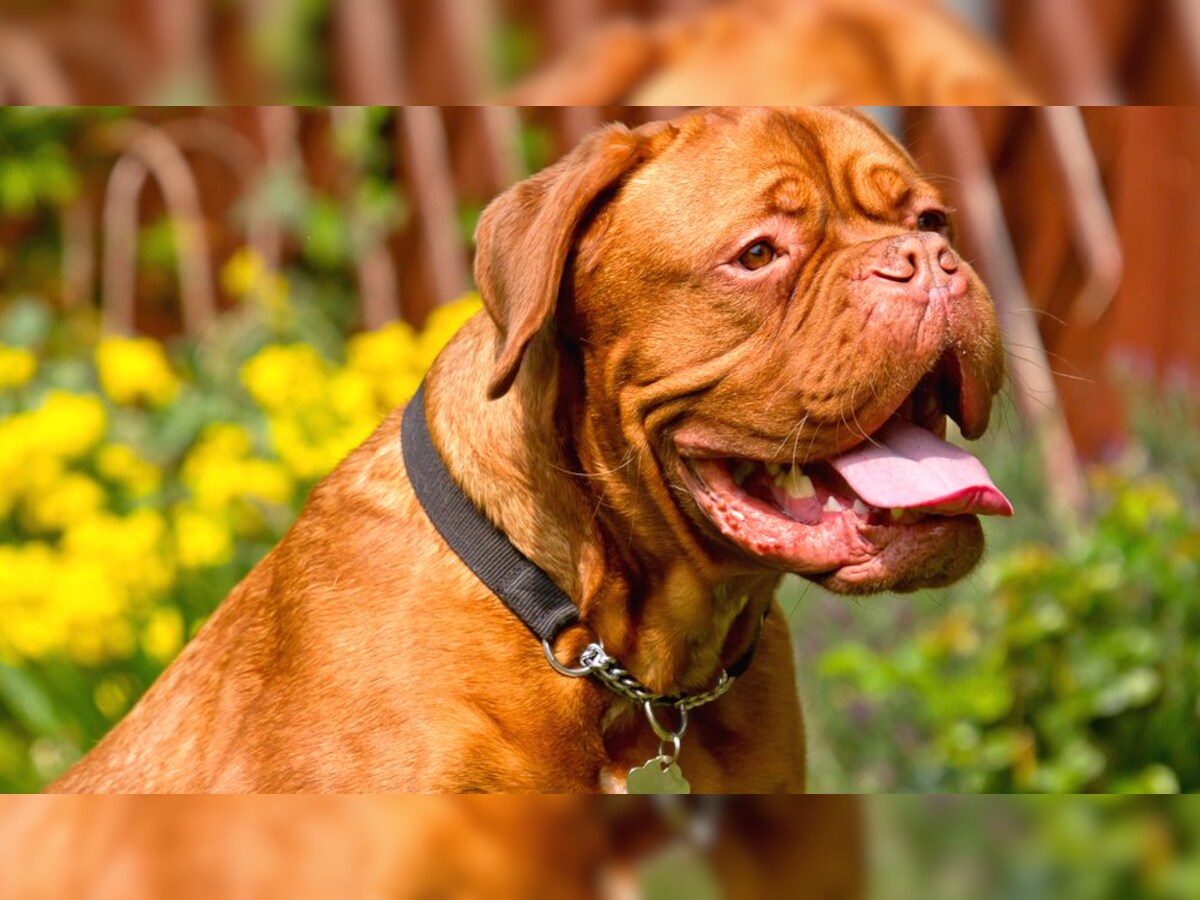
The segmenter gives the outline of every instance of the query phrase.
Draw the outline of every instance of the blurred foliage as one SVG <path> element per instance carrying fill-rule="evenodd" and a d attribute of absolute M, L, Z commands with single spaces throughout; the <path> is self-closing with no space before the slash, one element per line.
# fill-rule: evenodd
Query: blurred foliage
<path fill-rule="evenodd" d="M 0 275 L 0 790 L 37 789 L 89 747 L 125 713 L 228 591 L 287 530 L 311 486 L 411 393 L 441 345 L 479 305 L 473 295 L 433 311 L 420 333 L 400 321 L 370 333 L 356 333 L 356 257 L 402 226 L 407 212 L 393 172 L 392 110 L 356 107 L 332 114 L 331 148 L 351 189 L 334 195 L 314 189 L 293 159 L 268 173 L 234 213 L 245 227 L 264 214 L 277 220 L 292 248 L 286 268 L 275 270 L 249 246 L 232 253 L 218 272 L 223 297 L 234 304 L 199 341 L 102 335 L 93 308 L 55 311 L 62 271 L 62 218 L 88 176 L 104 179 L 115 157 L 105 130 L 129 110 L 0 110 L 0 233 L 6 237 Z M 140 301 L 152 306 L 151 285 L 172 304 L 177 261 L 171 219 L 159 215 L 142 224 L 137 237 Z M 307 22 L 319 3 L 296 13 Z"/>
<path fill-rule="evenodd" d="M 54 214 L 74 198 L 79 188 L 79 179 L 67 150 L 78 134 L 79 117 L 63 110 L 0 107 L 0 219 L 31 222 L 35 225 L 21 243 L 20 253 L 14 253 L 10 236 L 0 244 L 0 282 L 12 287 L 19 285 L 40 289 L 58 275 L 58 234 Z"/>
<path fill-rule="evenodd" d="M 269 74 L 272 81 L 285 86 L 289 103 L 299 105 L 328 103 L 333 100 L 334 92 L 331 87 L 330 61 L 326 49 L 329 40 L 330 18 L 332 14 L 330 0 L 296 0 L 290 3 L 280 4 L 271 10 L 271 15 L 254 16 L 247 44 L 250 57 Z"/>
<path fill-rule="evenodd" d="M 353 323 L 356 255 L 386 240 L 409 221 L 407 197 L 397 185 L 393 144 L 396 110 L 382 107 L 345 107 L 333 113 L 331 140 L 337 183 L 318 190 L 308 180 L 297 159 L 289 159 L 264 174 L 252 190 L 242 197 L 231 217 L 241 233 L 250 233 L 252 224 L 268 220 L 278 224 L 286 240 L 296 247 L 303 276 L 292 288 L 311 302 L 304 309 L 328 319 L 328 324 L 343 331 Z M 85 175 L 102 184 L 116 156 L 107 126 L 132 116 L 123 108 L 54 109 L 0 108 L 0 218 L 13 229 L 2 234 L 10 240 L 0 245 L 0 280 L 3 298 L 27 294 L 53 301 L 61 293 L 64 211 L 79 196 Z M 141 227 L 137 236 L 140 302 L 146 307 L 175 303 L 176 235 L 170 219 L 161 214 Z M 466 205 L 462 213 L 472 221 L 479 209 Z"/>
<path fill-rule="evenodd" d="M 305 324 L 322 320 L 314 311 L 297 309 L 285 276 L 270 271 L 247 249 L 231 259 L 222 276 L 244 301 L 199 343 L 175 342 L 169 348 L 149 338 L 91 337 L 33 301 L 10 304 L 0 319 L 0 678 L 0 789 L 34 790 L 67 765 L 123 715 L 238 580 L 286 531 L 312 485 L 373 430 L 386 413 L 406 400 L 441 346 L 480 305 L 473 296 L 435 309 L 420 333 L 400 322 L 331 342 L 326 325 L 313 333 Z"/>
<path fill-rule="evenodd" d="M 1178 900 L 1200 896 L 1200 798 L 1103 797 L 890 797 L 873 797 L 868 808 L 872 822 L 872 895 L 890 900 Z"/>

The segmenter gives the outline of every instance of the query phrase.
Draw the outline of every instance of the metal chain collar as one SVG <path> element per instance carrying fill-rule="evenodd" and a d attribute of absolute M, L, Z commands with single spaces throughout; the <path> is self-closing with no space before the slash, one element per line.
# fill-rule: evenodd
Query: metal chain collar
<path fill-rule="evenodd" d="M 609 689 L 620 696 L 647 707 L 647 713 L 660 737 L 666 738 L 650 711 L 652 707 L 675 707 L 683 717 L 684 724 L 676 733 L 681 735 L 686 723 L 686 713 L 690 710 L 716 700 L 725 694 L 736 680 L 723 669 L 714 687 L 701 693 L 681 695 L 666 695 L 652 692 L 627 670 L 620 666 L 619 661 L 605 652 L 601 644 L 594 642 L 587 645 L 580 655 L 580 667 L 574 668 L 565 666 L 558 662 L 549 641 L 543 641 L 545 654 L 552 667 L 562 674 L 572 677 L 594 676 Z"/>
<path fill-rule="evenodd" d="M 690 793 L 690 787 L 678 766 L 682 738 L 687 729 L 689 710 L 714 701 L 726 693 L 736 679 L 723 669 L 716 684 L 705 692 L 687 695 L 666 695 L 652 692 L 608 654 L 599 642 L 588 643 L 580 655 L 580 666 L 574 668 L 563 665 L 555 658 L 550 640 L 543 640 L 543 648 L 549 664 L 561 674 L 571 677 L 594 676 L 612 692 L 641 706 L 648 723 L 659 740 L 656 756 L 641 766 L 630 770 L 626 778 L 627 789 L 635 793 Z M 654 708 L 670 706 L 676 709 L 680 721 L 675 729 L 667 728 L 659 720 Z M 639 784 L 635 791 L 632 783 L 636 777 Z"/>

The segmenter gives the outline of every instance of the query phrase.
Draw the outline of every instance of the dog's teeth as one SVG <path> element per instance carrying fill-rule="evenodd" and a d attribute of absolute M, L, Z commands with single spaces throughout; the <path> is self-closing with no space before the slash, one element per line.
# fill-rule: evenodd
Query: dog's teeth
<path fill-rule="evenodd" d="M 782 487 L 791 499 L 805 499 L 815 496 L 815 489 L 810 478 L 804 475 L 800 467 L 793 467 L 783 478 Z"/>
<path fill-rule="evenodd" d="M 937 397 L 931 392 L 922 394 L 919 405 L 914 410 L 914 415 L 918 423 L 924 426 L 933 421 L 936 417 L 939 411 L 939 405 Z"/>
<path fill-rule="evenodd" d="M 745 480 L 753 470 L 754 464 L 749 460 L 741 460 L 735 467 L 733 471 L 733 480 L 738 487 L 742 486 Z"/>
<path fill-rule="evenodd" d="M 825 512 L 839 512 L 845 510 L 843 506 L 836 497 L 830 496 L 825 503 L 823 508 Z"/>
<path fill-rule="evenodd" d="M 866 504 L 860 499 L 856 498 L 853 503 L 852 507 L 854 512 L 861 516 L 868 515 L 869 509 Z"/>
<path fill-rule="evenodd" d="M 890 516 L 893 521 L 897 521 L 902 517 L 904 513 L 904 509 L 896 509 L 894 508 L 889 510 Z"/>
<path fill-rule="evenodd" d="M 767 463 L 766 468 L 769 474 L 773 476 L 779 475 L 781 471 L 781 466 L 777 463 Z"/>

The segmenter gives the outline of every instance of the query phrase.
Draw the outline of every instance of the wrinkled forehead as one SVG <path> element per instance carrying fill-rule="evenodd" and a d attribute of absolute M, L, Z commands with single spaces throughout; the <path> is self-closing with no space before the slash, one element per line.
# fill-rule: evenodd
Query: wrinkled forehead
<path fill-rule="evenodd" d="M 679 136 L 631 177 L 622 191 L 621 205 L 656 227 L 667 227 L 668 223 L 698 225 L 715 218 L 730 224 L 771 214 L 794 215 L 816 210 L 824 214 L 862 215 L 874 219 L 889 219 L 896 210 L 922 197 L 938 201 L 939 193 L 919 173 L 907 155 L 881 129 L 863 117 L 845 110 L 817 109 L 712 110 L 678 121 Z"/>

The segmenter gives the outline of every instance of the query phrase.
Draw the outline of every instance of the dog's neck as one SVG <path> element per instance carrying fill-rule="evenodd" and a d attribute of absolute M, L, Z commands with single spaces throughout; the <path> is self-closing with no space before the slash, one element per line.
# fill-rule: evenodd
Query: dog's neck
<path fill-rule="evenodd" d="M 773 576 L 716 579 L 696 569 L 681 552 L 662 559 L 649 558 L 637 544 L 636 509 L 616 511 L 604 506 L 603 482 L 619 462 L 594 459 L 582 464 L 569 438 L 561 437 L 558 373 L 549 350 L 534 345 L 512 390 L 497 400 L 486 399 L 487 378 L 494 356 L 494 331 L 489 319 L 480 314 L 445 348 L 428 377 L 427 414 L 434 442 L 455 481 L 524 555 L 540 567 L 578 603 L 586 628 L 649 689 L 664 693 L 699 691 L 712 686 L 719 672 L 750 649 L 779 578 Z"/>

